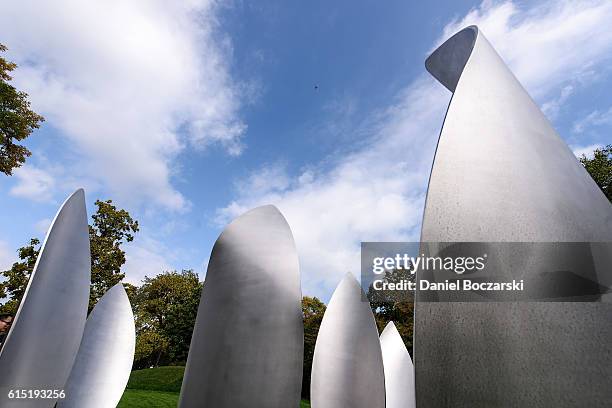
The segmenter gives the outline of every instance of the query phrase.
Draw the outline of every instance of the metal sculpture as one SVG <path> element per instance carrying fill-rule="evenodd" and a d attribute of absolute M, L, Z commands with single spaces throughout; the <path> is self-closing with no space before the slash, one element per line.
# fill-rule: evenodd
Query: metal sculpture
<path fill-rule="evenodd" d="M 62 390 L 75 359 L 86 321 L 90 279 L 90 255 L 88 229 L 84 192 L 80 188 L 64 202 L 52 223 L 42 247 L 13 324 L 0 354 L 0 407 L 52 407 L 56 402 L 56 398 L 40 398 L 40 390 Z M 39 390 L 39 398 L 18 399 L 9 397 L 10 390 Z"/>
<path fill-rule="evenodd" d="M 87 320 L 83 336 L 75 362 L 65 387 L 65 398 L 58 402 L 57 408 L 79 408 L 83 407 L 110 408 L 116 407 L 119 402 L 124 391 L 130 375 L 135 351 L 135 334 L 134 319 L 130 303 L 122 284 L 118 283 L 100 298 Z"/>
<path fill-rule="evenodd" d="M 588 242 L 612 242 L 612 206 L 476 26 L 460 31 L 435 50 L 426 62 L 427 70 L 453 93 L 440 136 L 428 190 L 421 237 L 422 242 L 583 242 L 601 267 L 590 279 L 607 288 L 612 284 L 609 245 Z M 517 406 L 544 407 L 605 406 L 612 397 L 610 382 L 612 375 L 612 304 L 599 302 L 534 302 L 454 303 L 417 301 L 415 324 L 415 359 L 417 404 L 430 407 L 472 407 Z M 552 262 L 544 253 L 537 262 Z M 517 259 L 530 254 L 518 252 Z"/>
<path fill-rule="evenodd" d="M 363 408 L 385 408 L 385 385 L 382 355 L 376 324 L 369 303 L 356 279 L 349 272 L 336 289 L 325 312 L 318 334 L 313 359 L 311 379 L 311 404 L 313 408 L 336 408 L 340 407 Z"/>
<path fill-rule="evenodd" d="M 262 206 L 247 212 L 228 225 L 216 242 L 212 251 L 192 339 L 179 403 L 179 407 L 212 407 L 225 408 L 254 407 L 260 408 L 281 407 L 298 407 L 300 402 L 303 353 L 303 328 L 298 257 L 290 228 L 283 216 L 274 206 Z"/>
<path fill-rule="evenodd" d="M 414 377 L 414 367 L 411 358 L 397 329 L 393 322 L 389 322 L 381 334 L 380 339 L 384 369 L 386 404 L 386 408 L 416 408 Z"/>

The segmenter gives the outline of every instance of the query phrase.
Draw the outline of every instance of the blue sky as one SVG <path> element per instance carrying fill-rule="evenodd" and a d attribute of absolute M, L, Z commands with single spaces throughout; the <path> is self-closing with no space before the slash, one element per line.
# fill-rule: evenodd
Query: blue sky
<path fill-rule="evenodd" d="M 612 3 L 604 1 L 499 2 L 443 1 L 422 5 L 399 1 L 377 2 L 270 1 L 217 3 L 207 0 L 176 2 L 137 0 L 131 2 L 59 0 L 41 3 L 28 0 L 8 1 L 0 17 L 0 41 L 9 47 L 8 57 L 20 65 L 13 82 L 29 93 L 34 108 L 48 119 L 26 142 L 34 156 L 12 177 L 0 177 L 0 267 L 5 268 L 16 259 L 16 249 L 32 237 L 41 237 L 64 198 L 77 187 L 85 187 L 90 214 L 96 199 L 112 199 L 141 223 L 141 231 L 127 248 L 126 278 L 133 283 L 167 269 L 193 268 L 204 278 L 210 250 L 223 225 L 241 213 L 260 204 L 275 203 L 285 215 L 294 231 L 302 268 L 303 293 L 328 299 L 337 282 L 349 270 L 358 275 L 360 240 L 417 240 L 428 174 L 450 93 L 424 71 L 424 59 L 437 44 L 466 25 L 477 24 L 577 154 L 611 142 L 612 110 L 610 59 L 612 55 Z"/>

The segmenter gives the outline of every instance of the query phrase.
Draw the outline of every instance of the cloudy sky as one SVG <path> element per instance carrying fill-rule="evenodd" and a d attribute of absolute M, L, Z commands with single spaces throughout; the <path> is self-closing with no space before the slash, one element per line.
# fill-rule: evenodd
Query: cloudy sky
<path fill-rule="evenodd" d="M 428 175 L 450 93 L 426 73 L 423 61 L 438 43 L 467 25 L 477 24 L 575 152 L 581 154 L 612 141 L 611 63 L 612 53 L 612 1 L 434 1 L 423 7 L 404 1 L 247 1 L 81 0 L 7 0 L 0 15 L 0 41 L 9 48 L 7 57 L 19 64 L 13 83 L 29 94 L 34 108 L 47 120 L 26 142 L 34 156 L 11 177 L 0 176 L 0 269 L 16 260 L 16 249 L 33 237 L 42 238 L 59 205 L 76 187 L 85 187 L 90 214 L 96 199 L 112 199 L 141 222 L 141 231 L 127 249 L 126 279 L 133 282 L 169 269 L 193 268 L 204 278 L 212 245 L 225 224 L 248 209 L 267 203 L 278 205 L 293 229 L 300 257 L 304 293 L 328 299 L 337 282 L 348 271 L 359 272 L 359 241 L 418 240 Z"/>

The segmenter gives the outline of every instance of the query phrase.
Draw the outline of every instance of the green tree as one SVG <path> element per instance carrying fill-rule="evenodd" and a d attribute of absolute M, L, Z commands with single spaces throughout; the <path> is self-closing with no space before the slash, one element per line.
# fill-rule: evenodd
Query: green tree
<path fill-rule="evenodd" d="M 592 159 L 588 158 L 583 154 L 579 160 L 600 188 L 609 201 L 612 202 L 612 145 L 608 145 L 603 148 L 599 148 L 595 150 Z"/>
<path fill-rule="evenodd" d="M 10 314 L 14 317 L 27 287 L 28 282 L 39 254 L 40 250 L 40 240 L 33 238 L 29 244 L 19 249 L 18 253 L 20 261 L 13 264 L 11 269 L 1 272 L 5 280 L 0 283 L 0 299 L 9 298 L 7 302 L 0 306 L 0 314 Z"/>
<path fill-rule="evenodd" d="M 412 354 L 413 341 L 414 309 L 414 292 L 410 291 L 380 291 L 376 290 L 370 285 L 367 296 L 374 314 L 378 329 L 380 333 L 390 321 L 393 321 L 404 342 L 407 349 Z M 383 279 L 387 282 L 398 283 L 404 281 L 414 282 L 417 275 L 412 273 L 407 269 L 398 269 L 391 271 L 386 271 Z"/>
<path fill-rule="evenodd" d="M 160 365 L 160 359 L 168 353 L 169 343 L 165 337 L 153 329 L 143 329 L 138 334 L 136 338 L 134 361 L 134 369 L 141 369 Z"/>
<path fill-rule="evenodd" d="M 89 304 L 89 311 L 93 308 L 100 297 L 109 289 L 123 279 L 125 275 L 120 271 L 125 262 L 125 253 L 122 248 L 123 243 L 134 241 L 134 233 L 139 231 L 138 221 L 134 220 L 126 210 L 118 209 L 112 204 L 112 200 L 100 201 L 96 200 L 97 211 L 92 216 L 92 223 L 89 227 L 89 232 L 91 255 L 91 286 Z"/>
<path fill-rule="evenodd" d="M 45 119 L 30 109 L 30 103 L 28 100 L 28 95 L 24 92 L 19 91 L 13 86 L 9 82 L 12 78 L 10 74 L 17 66 L 16 64 L 8 61 L 0 56 L 0 171 L 6 175 L 11 175 L 14 169 L 21 166 L 32 153 L 24 146 L 17 143 L 24 140 L 31 134 L 33 130 L 39 128 L 40 123 Z M 0 43 L 0 52 L 5 52 L 7 48 Z"/>
<path fill-rule="evenodd" d="M 134 304 L 136 297 L 138 287 L 130 283 L 128 283 L 124 282 L 123 285 L 129 300 L 131 304 Z"/>
<path fill-rule="evenodd" d="M 118 209 L 112 205 L 112 200 L 102 201 L 97 200 L 96 204 L 98 208 L 96 213 L 92 215 L 92 223 L 89 227 L 89 233 L 91 253 L 91 281 L 89 305 L 89 310 L 91 310 L 99 298 L 109 289 L 125 277 L 121 272 L 121 267 L 125 262 L 125 254 L 120 245 L 133 240 L 133 233 L 138 232 L 138 222 L 133 220 L 127 211 Z M 0 299 L 8 298 L 7 302 L 0 307 L 0 312 L 15 315 L 28 283 L 40 250 L 40 241 L 34 237 L 27 246 L 22 247 L 18 251 L 20 261 L 13 264 L 10 269 L 0 273 L 5 279 L 0 285 Z M 134 295 L 135 287 L 129 284 L 124 284 L 131 301 Z"/>
<path fill-rule="evenodd" d="M 185 364 L 198 308 L 202 287 L 197 274 L 191 270 L 184 270 L 180 272 L 172 271 L 161 273 L 153 278 L 145 277 L 141 286 L 137 289 L 133 305 L 136 320 L 137 340 L 136 348 L 138 357 L 135 361 L 135 367 L 141 368 L 162 364 Z M 155 348 L 151 347 L 152 339 L 166 346 Z"/>
<path fill-rule="evenodd" d="M 304 296 L 302 299 L 302 308 L 304 327 L 304 356 L 302 388 L 302 398 L 310 399 L 310 384 L 312 365 L 316 341 L 321 322 L 326 309 L 325 304 L 315 297 Z"/>

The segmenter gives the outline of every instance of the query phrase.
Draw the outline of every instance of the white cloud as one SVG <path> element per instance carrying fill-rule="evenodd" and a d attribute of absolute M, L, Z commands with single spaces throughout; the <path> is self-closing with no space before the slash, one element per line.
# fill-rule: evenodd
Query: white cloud
<path fill-rule="evenodd" d="M 56 180 L 48 171 L 38 168 L 32 165 L 27 164 L 14 170 L 13 174 L 17 181 L 17 184 L 10 189 L 9 193 L 14 196 L 27 198 L 35 201 L 48 202 L 52 200 L 53 192 L 56 185 Z"/>
<path fill-rule="evenodd" d="M 599 126 L 612 124 L 612 107 L 606 111 L 602 111 L 596 110 L 592 112 L 582 119 L 576 121 L 573 125 L 573 131 L 576 133 L 583 133 L 586 129 Z"/>
<path fill-rule="evenodd" d="M 162 243 L 140 232 L 133 242 L 126 246 L 126 262 L 122 268 L 122 272 L 125 273 L 125 281 L 133 284 L 140 285 L 142 280 L 146 276 L 153 277 L 162 272 L 176 269 L 171 266 L 169 259 L 172 257 L 169 250 Z"/>
<path fill-rule="evenodd" d="M 584 155 L 588 158 L 593 158 L 593 154 L 595 149 L 601 149 L 603 146 L 600 144 L 590 144 L 592 145 L 582 146 L 570 146 L 573 152 L 576 157 L 580 158 Z"/>
<path fill-rule="evenodd" d="M 10 56 L 21 65 L 15 73 L 15 84 L 30 94 L 34 107 L 46 117 L 49 124 L 66 136 L 80 159 L 71 166 L 74 173 L 98 181 L 115 196 L 135 203 L 152 202 L 166 208 L 180 210 L 188 206 L 187 199 L 171 184 L 176 167 L 173 161 L 186 144 L 201 148 L 213 143 L 221 144 L 232 155 L 240 154 L 245 126 L 237 116 L 240 107 L 238 85 L 233 82 L 228 70 L 232 44 L 220 33 L 216 16 L 216 2 L 211 0 L 169 1 L 158 0 L 108 1 L 57 0 L 51 1 L 16 0 L 4 3 L 0 16 L 0 37 L 9 48 Z"/>
<path fill-rule="evenodd" d="M 36 222 L 34 226 L 35 231 L 39 234 L 37 235 L 41 237 L 47 236 L 46 235 L 50 226 L 52 222 L 52 219 L 48 218 L 44 218 Z"/>
<path fill-rule="evenodd" d="M 17 259 L 16 253 L 10 247 L 6 241 L 0 240 L 0 271 L 8 270 Z"/>
<path fill-rule="evenodd" d="M 331 169 L 310 169 L 292 177 L 284 173 L 279 176 L 279 185 L 269 177 L 280 170 L 273 166 L 254 172 L 250 189 L 248 180 L 237 189 L 235 199 L 217 213 L 224 222 L 255 206 L 268 203 L 276 204 L 285 215 L 293 231 L 300 256 L 304 293 L 326 297 L 348 269 L 357 275 L 359 270 L 359 240 L 419 240 L 424 197 L 432 158 L 449 96 L 433 79 L 423 75 L 398 93 L 397 101 L 381 113 L 373 113 L 369 125 L 362 129 L 351 129 L 351 134 L 366 134 L 365 140 L 359 140 L 358 150 L 332 161 Z M 587 77 L 588 69 L 604 67 L 612 48 L 612 32 L 607 28 L 612 16 L 612 3 L 597 2 L 581 3 L 559 2 L 524 10 L 510 2 L 486 3 L 446 26 L 440 41 L 467 25 L 477 23 L 531 93 L 544 100 L 558 99 L 556 110 L 572 92 Z"/>
<path fill-rule="evenodd" d="M 277 205 L 287 219 L 293 231 L 300 258 L 305 293 L 326 296 L 328 289 L 334 287 L 347 271 L 359 274 L 359 241 L 418 240 L 422 207 L 431 158 L 448 96 L 441 87 L 433 86 L 433 80 L 423 78 L 408 88 L 398 103 L 382 113 L 378 129 L 366 147 L 336 161 L 331 170 L 309 169 L 292 178 L 276 166 L 259 170 L 237 189 L 238 198 L 219 211 L 219 218 L 223 223 L 253 207 L 269 203 Z"/>
<path fill-rule="evenodd" d="M 556 119 L 562 106 L 570 97 L 574 92 L 574 85 L 565 85 L 561 90 L 561 91 L 557 97 L 554 97 L 541 105 L 542 112 L 551 120 Z"/>
<path fill-rule="evenodd" d="M 464 17 L 455 19 L 445 27 L 438 41 L 440 43 L 457 31 L 466 26 L 474 24 L 480 28 L 520 81 L 536 99 L 547 102 L 546 98 L 562 98 L 563 93 L 568 93 L 568 85 L 572 88 L 594 80 L 597 76 L 594 72 L 608 69 L 608 63 L 612 56 L 612 32 L 609 28 L 609 23 L 612 19 L 612 2 L 606 0 L 588 1 L 559 1 L 526 3 L 532 7 L 519 7 L 515 2 L 509 1 L 501 2 L 485 1 L 478 7 L 473 9 Z"/>
<path fill-rule="evenodd" d="M 276 192 L 282 191 L 289 187 L 291 181 L 289 176 L 286 172 L 284 164 L 280 163 L 275 163 L 274 165 L 267 166 L 252 174 L 246 180 L 238 182 L 236 186 L 239 192 L 246 194 L 265 195 Z"/>

